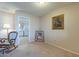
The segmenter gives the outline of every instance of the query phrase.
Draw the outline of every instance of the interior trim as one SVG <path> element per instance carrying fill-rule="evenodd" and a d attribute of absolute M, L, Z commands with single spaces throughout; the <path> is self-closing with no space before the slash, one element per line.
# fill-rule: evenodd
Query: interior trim
<path fill-rule="evenodd" d="M 62 47 L 56 44 L 51 43 L 53 44 L 51 44 L 46 42 L 44 42 L 48 44 L 56 47 L 63 50 L 76 55 L 79 55 L 79 53 L 68 49 Z"/>

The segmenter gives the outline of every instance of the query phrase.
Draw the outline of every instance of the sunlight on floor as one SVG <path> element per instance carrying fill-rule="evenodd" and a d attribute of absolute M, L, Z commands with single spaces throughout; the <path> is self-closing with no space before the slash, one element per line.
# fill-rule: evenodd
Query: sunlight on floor
<path fill-rule="evenodd" d="M 29 42 L 29 41 L 28 37 L 20 37 L 21 41 L 20 40 L 20 44 L 25 44 Z"/>

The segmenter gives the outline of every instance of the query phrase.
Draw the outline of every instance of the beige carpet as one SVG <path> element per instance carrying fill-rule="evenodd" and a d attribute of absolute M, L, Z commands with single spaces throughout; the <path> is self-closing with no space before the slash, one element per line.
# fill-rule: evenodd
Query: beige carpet
<path fill-rule="evenodd" d="M 74 57 L 72 56 L 78 56 L 74 54 L 72 54 L 62 50 L 50 45 L 46 44 L 42 42 L 32 42 L 34 43 L 25 42 L 26 40 L 22 42 L 18 47 L 19 48 L 17 48 L 13 51 L 8 54 L 1 55 L 0 53 L 0 55 L 4 57 L 59 57 L 70 56 Z"/>

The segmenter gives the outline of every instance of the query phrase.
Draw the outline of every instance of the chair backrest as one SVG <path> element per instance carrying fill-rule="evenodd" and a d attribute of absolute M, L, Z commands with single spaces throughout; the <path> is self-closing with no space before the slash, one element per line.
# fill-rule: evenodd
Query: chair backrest
<path fill-rule="evenodd" d="M 14 31 L 13 31 L 9 33 L 8 36 L 8 40 L 11 45 L 14 45 L 17 37 L 18 36 L 18 32 Z"/>

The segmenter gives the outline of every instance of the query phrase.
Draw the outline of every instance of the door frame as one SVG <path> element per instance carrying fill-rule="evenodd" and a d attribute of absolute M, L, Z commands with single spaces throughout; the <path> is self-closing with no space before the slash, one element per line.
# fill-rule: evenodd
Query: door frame
<path fill-rule="evenodd" d="M 19 28 L 19 17 L 26 17 L 27 18 L 29 23 L 28 28 L 29 32 L 28 35 L 29 33 L 28 38 L 29 43 L 30 41 L 30 18 L 26 16 L 22 15 L 20 16 L 16 16 L 16 31 L 19 32 L 20 31 Z M 18 37 L 16 41 L 19 42 L 16 44 L 20 44 L 21 40 L 19 36 L 19 35 L 18 33 Z"/>

